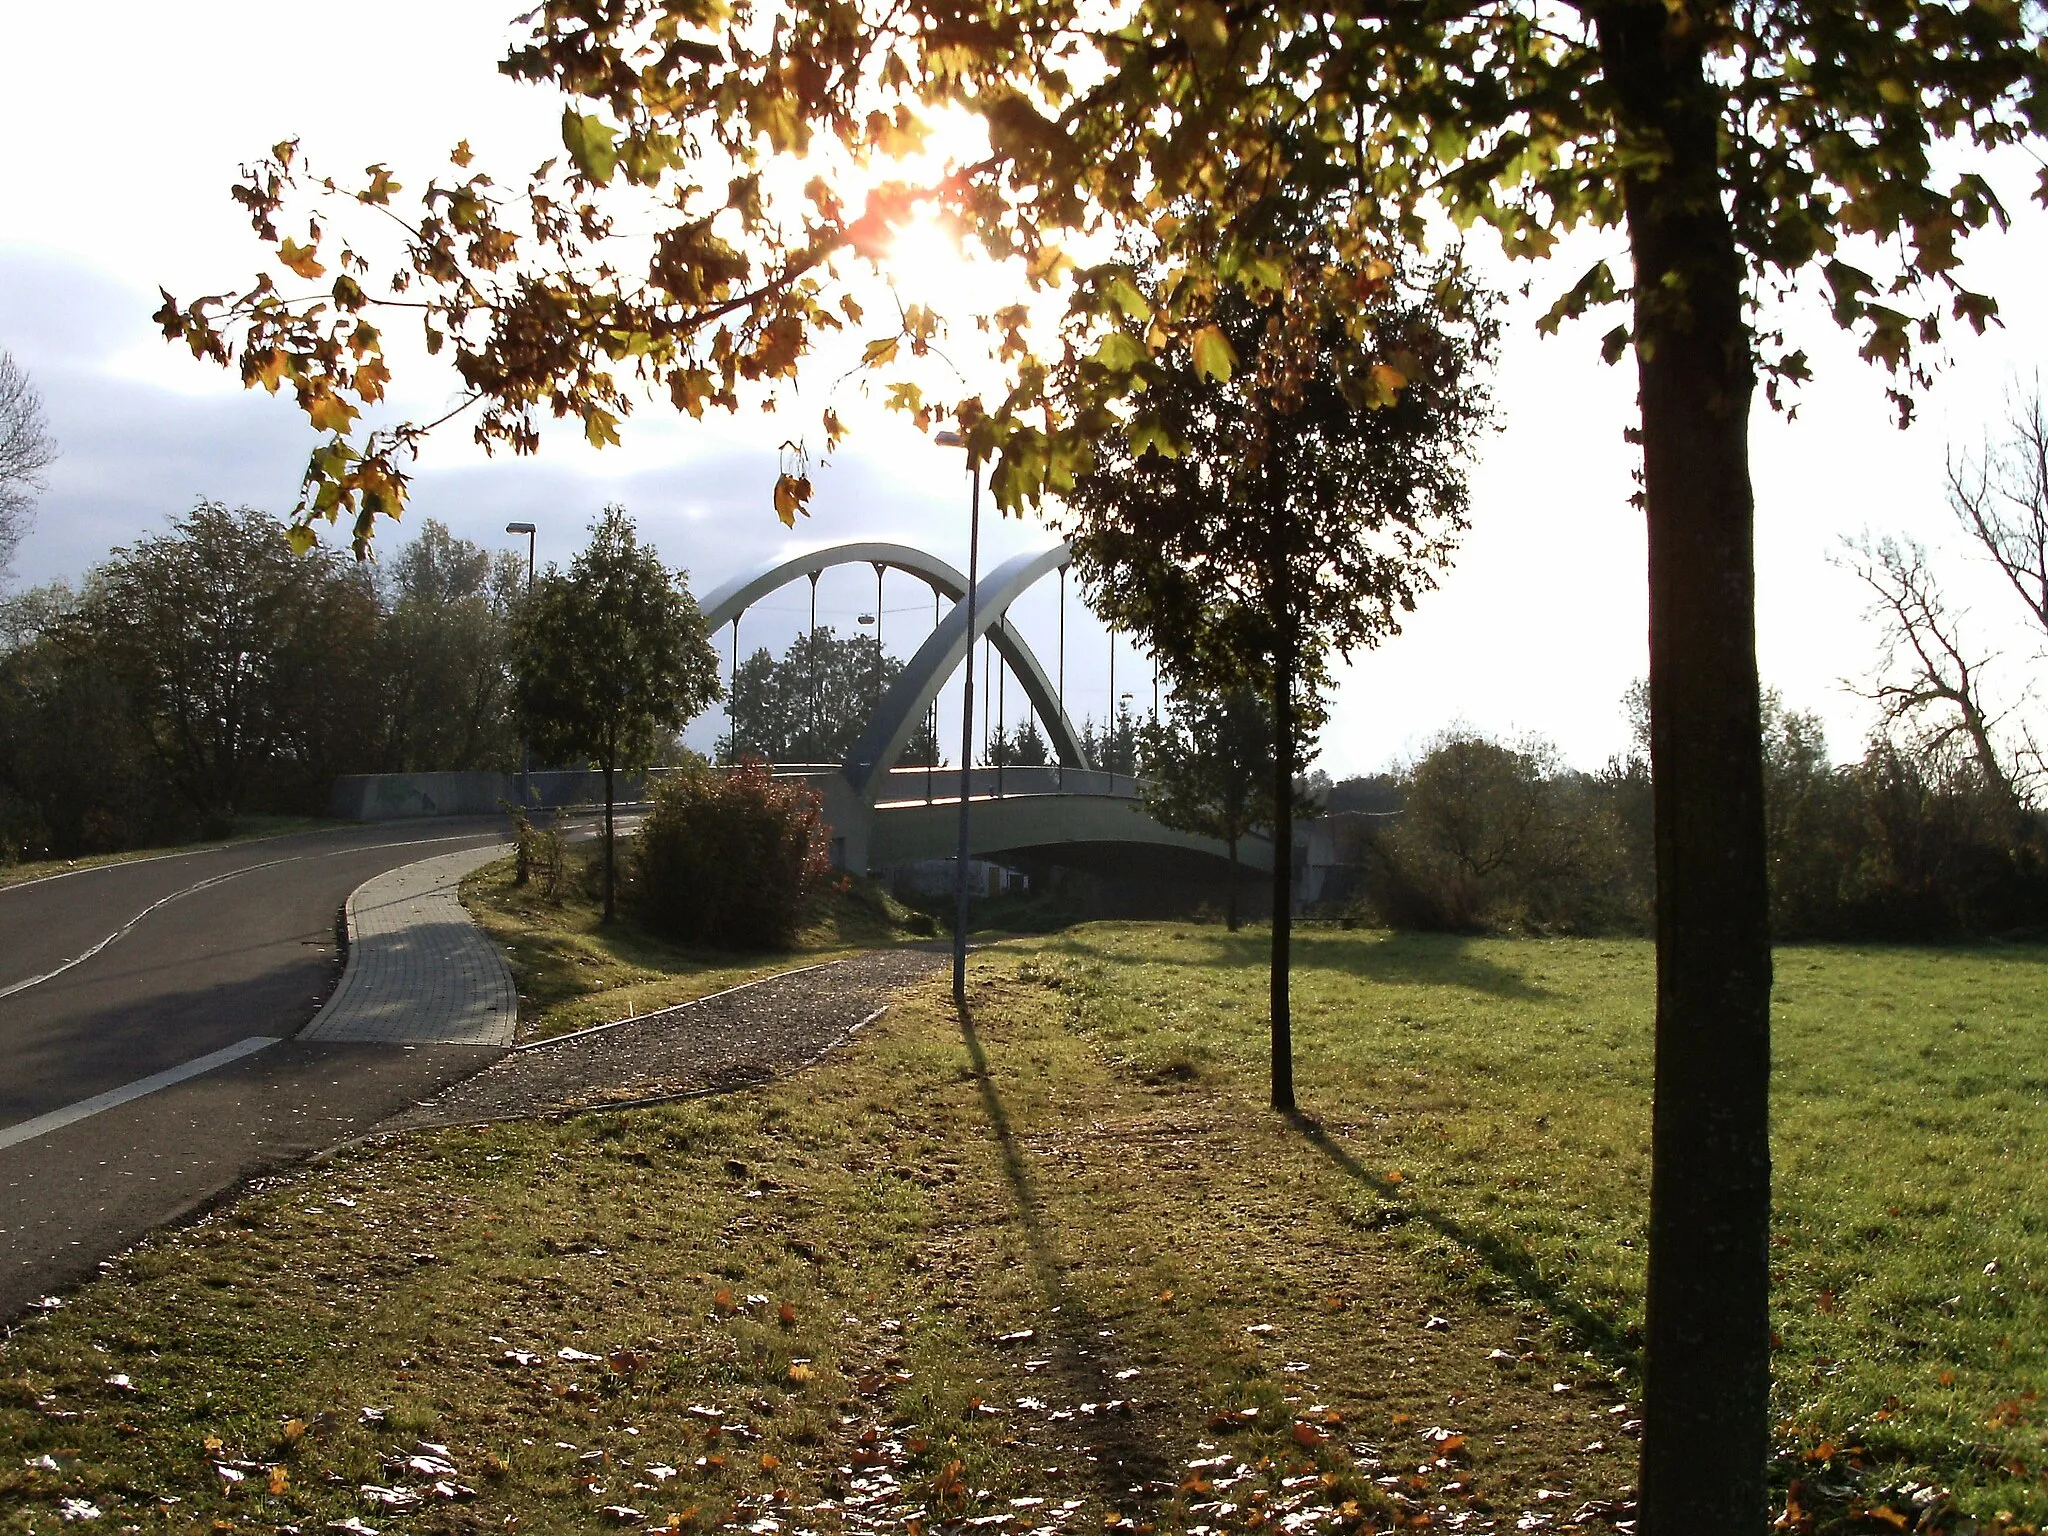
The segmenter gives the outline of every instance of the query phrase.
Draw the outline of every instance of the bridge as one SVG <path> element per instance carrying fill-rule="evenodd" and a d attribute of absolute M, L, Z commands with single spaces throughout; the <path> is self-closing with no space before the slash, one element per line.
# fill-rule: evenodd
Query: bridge
<path fill-rule="evenodd" d="M 1147 873 L 1215 879 L 1229 854 L 1221 842 L 1164 827 L 1145 810 L 1136 780 L 1091 766 L 1057 684 L 1007 616 L 1011 605 L 1038 582 L 1065 569 L 1072 558 L 1065 542 L 1009 558 L 978 579 L 973 633 L 969 633 L 966 577 L 949 563 L 904 544 L 868 541 L 830 546 L 793 556 L 734 579 L 708 593 L 701 606 L 711 634 L 731 626 L 733 666 L 737 668 L 739 623 L 747 608 L 786 585 L 816 580 L 827 568 L 863 564 L 912 575 L 953 604 L 886 691 L 846 759 L 840 764 L 781 765 L 778 774 L 804 777 L 820 795 L 835 837 L 835 857 L 847 869 L 866 871 L 956 855 L 960 770 L 905 767 L 900 760 L 943 689 L 985 637 L 1010 675 L 1017 678 L 1043 727 L 1054 766 L 975 767 L 970 777 L 970 856 L 998 861 L 1063 865 L 1109 874 Z M 1242 840 L 1238 860 L 1247 870 L 1272 870 L 1272 847 L 1266 838 Z"/>

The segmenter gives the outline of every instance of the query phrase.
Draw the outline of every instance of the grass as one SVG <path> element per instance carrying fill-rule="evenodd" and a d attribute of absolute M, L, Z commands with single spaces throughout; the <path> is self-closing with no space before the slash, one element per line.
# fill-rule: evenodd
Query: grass
<path fill-rule="evenodd" d="M 260 815 L 237 816 L 227 835 L 183 844 L 85 856 L 74 859 L 51 859 L 0 865 L 0 888 L 78 870 L 216 848 L 230 844 L 333 828 L 349 824 L 321 818 Z"/>
<path fill-rule="evenodd" d="M 536 885 L 516 886 L 511 857 L 484 866 L 463 881 L 459 895 L 470 913 L 506 954 L 519 990 L 521 1039 L 536 1040 L 671 1006 L 796 966 L 816 964 L 919 937 L 913 916 L 869 881 L 846 881 L 829 887 L 814 902 L 791 950 L 740 955 L 677 944 L 646 928 L 626 904 L 612 924 L 603 923 L 594 849 L 579 847 L 570 852 L 571 870 L 558 901 L 544 899 Z M 618 856 L 623 866 L 632 844 L 622 838 Z"/>
<path fill-rule="evenodd" d="M 972 1028 L 962 1031 L 935 979 L 819 1068 L 766 1088 L 654 1109 L 424 1134 L 349 1150 L 149 1242 L 0 1348 L 0 1530 L 54 1530 L 67 1497 L 125 1523 L 250 1530 L 357 1518 L 381 1530 L 580 1530 L 616 1525 L 611 1505 L 690 1529 L 902 1532 L 956 1514 L 1004 1531 L 1362 1532 L 1486 1511 L 1506 1531 L 1528 1510 L 1559 1528 L 1633 1476 L 1634 1327 L 1639 1323 L 1651 954 L 1643 943 L 1475 941 L 1319 931 L 1303 937 L 1296 993 L 1302 1121 L 1263 1110 L 1262 938 L 1182 925 L 1099 924 L 978 953 Z M 1778 1380 L 1788 1477 L 1843 1481 L 1861 1461 L 1871 1505 L 1909 1475 L 1944 1482 L 1994 1531 L 2043 1518 L 2044 1218 L 2043 951 L 1788 949 L 1778 957 Z M 422 1508 L 398 1518 L 363 1489 L 418 1491 Z M 1893 1530 L 1877 1512 L 1820 1529 Z"/>

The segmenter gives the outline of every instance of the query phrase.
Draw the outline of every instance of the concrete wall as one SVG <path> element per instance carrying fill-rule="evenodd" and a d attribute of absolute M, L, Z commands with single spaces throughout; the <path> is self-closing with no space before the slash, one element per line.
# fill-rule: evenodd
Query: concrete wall
<path fill-rule="evenodd" d="M 336 819 L 369 822 L 417 817 L 494 814 L 521 800 L 520 775 L 483 772 L 349 775 L 337 779 L 331 792 L 328 814 Z M 524 802 L 531 808 L 544 809 L 574 805 L 603 804 L 603 774 L 592 771 L 548 771 L 529 774 Z M 646 789 L 640 776 L 619 776 L 614 790 L 620 803 L 639 800 Z"/>

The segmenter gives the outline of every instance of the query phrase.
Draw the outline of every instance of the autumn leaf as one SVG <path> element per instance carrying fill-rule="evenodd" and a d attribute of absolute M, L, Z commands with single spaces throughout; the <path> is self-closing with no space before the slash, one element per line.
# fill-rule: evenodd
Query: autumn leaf
<path fill-rule="evenodd" d="M 304 1419 L 294 1417 L 286 1422 L 283 1427 L 283 1437 L 287 1443 L 296 1444 L 307 1433 L 308 1425 Z"/>
<path fill-rule="evenodd" d="M 304 402 L 304 409 L 312 426 L 317 430 L 338 433 L 346 433 L 358 414 L 356 409 L 332 393 L 319 392 Z"/>
<path fill-rule="evenodd" d="M 274 1496 L 281 1496 L 287 1491 L 289 1480 L 286 1468 L 280 1465 L 271 1468 L 269 1474 L 269 1492 Z"/>
<path fill-rule="evenodd" d="M 572 106 L 565 108 L 562 121 L 562 137 L 565 148 L 580 172 L 592 182 L 602 186 L 609 181 L 618 159 L 614 131 L 598 117 L 578 113 Z"/>
<path fill-rule="evenodd" d="M 798 1320 L 796 1310 L 791 1302 L 785 1301 L 780 1304 L 778 1315 L 781 1325 L 785 1327 L 794 1327 Z"/>
<path fill-rule="evenodd" d="M 323 276 L 326 268 L 317 260 L 316 247 L 312 245 L 302 246 L 288 236 L 280 242 L 278 257 L 281 264 L 301 278 L 310 280 Z"/>
<path fill-rule="evenodd" d="M 1199 376 L 1221 382 L 1227 382 L 1231 376 L 1237 360 L 1234 349 L 1218 327 L 1212 324 L 1203 327 L 1194 334 L 1189 347 Z"/>
<path fill-rule="evenodd" d="M 737 1308 L 732 1291 L 728 1288 L 721 1288 L 714 1293 L 713 1302 L 714 1309 L 721 1313 L 731 1313 Z"/>
<path fill-rule="evenodd" d="M 1092 361 L 1113 372 L 1128 372 L 1145 362 L 1149 356 L 1142 344 L 1124 332 L 1114 330 L 1105 337 L 1093 355 Z"/>
<path fill-rule="evenodd" d="M 1328 1439 L 1328 1435 L 1318 1427 L 1305 1421 L 1297 1420 L 1292 1427 L 1292 1437 L 1296 1443 L 1304 1447 L 1312 1447 L 1322 1444 Z"/>

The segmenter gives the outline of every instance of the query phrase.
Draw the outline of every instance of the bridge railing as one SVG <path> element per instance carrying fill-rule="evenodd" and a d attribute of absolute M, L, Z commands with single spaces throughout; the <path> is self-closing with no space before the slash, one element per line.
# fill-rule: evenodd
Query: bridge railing
<path fill-rule="evenodd" d="M 1140 782 L 1128 774 L 1111 774 L 1101 770 L 1058 767 L 981 766 L 972 769 L 969 790 L 974 798 L 1061 794 L 1075 794 L 1136 799 L 1140 792 Z M 927 768 L 898 766 L 890 772 L 876 799 L 877 806 L 958 801 L 961 771 L 956 767 Z M 840 766 L 835 764 L 776 764 L 777 776 L 808 777 L 840 773 Z"/>

